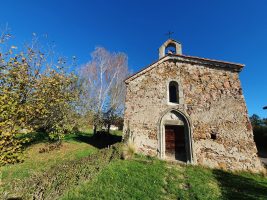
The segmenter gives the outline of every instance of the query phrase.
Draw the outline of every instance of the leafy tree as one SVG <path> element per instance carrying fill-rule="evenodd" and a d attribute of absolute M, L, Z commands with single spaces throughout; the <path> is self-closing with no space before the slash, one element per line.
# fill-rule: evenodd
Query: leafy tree
<path fill-rule="evenodd" d="M 37 80 L 35 85 L 35 89 L 32 94 L 31 98 L 33 109 L 33 113 L 34 118 L 28 123 L 37 130 L 42 131 L 48 133 L 51 139 L 56 139 L 60 140 L 63 136 L 65 132 L 71 131 L 73 124 L 72 117 L 75 113 L 74 106 L 78 96 L 78 92 L 75 86 L 77 79 L 73 74 L 66 74 L 61 68 L 60 71 L 50 70 L 44 74 L 40 75 L 39 79 Z"/>
<path fill-rule="evenodd" d="M 22 144 L 28 140 L 22 139 L 21 134 L 31 131 L 41 130 L 47 133 L 51 139 L 55 139 L 60 140 L 65 133 L 73 127 L 72 115 L 75 113 L 75 108 L 78 96 L 77 83 L 77 77 L 73 74 L 66 73 L 66 63 L 63 59 L 58 59 L 57 65 L 47 59 L 49 53 L 44 53 L 34 45 L 28 45 L 25 50 L 17 53 L 12 52 L 15 47 L 11 47 L 8 51 L 2 51 L 0 54 L 0 165 L 17 162 L 21 160 Z M 5 40 L 0 40 L 0 42 Z"/>
<path fill-rule="evenodd" d="M 263 119 L 258 116 L 259 115 L 253 114 L 250 118 L 251 123 L 253 128 L 254 138 L 254 139 L 259 151 L 267 151 L 267 126 L 266 119 Z"/>
<path fill-rule="evenodd" d="M 16 138 L 16 135 L 22 126 L 26 127 L 27 121 L 28 116 L 29 106 L 24 100 L 25 96 L 25 86 L 28 80 L 27 71 L 27 64 L 18 60 L 19 59 L 15 57 L 10 59 L 6 64 L 1 58 L 0 73 L 0 153 L 0 165 L 8 163 L 13 163 L 21 160 L 21 156 L 20 158 L 22 140 Z"/>
<path fill-rule="evenodd" d="M 253 114 L 250 118 L 251 123 L 253 127 L 257 127 L 261 126 L 262 122 L 261 118 L 257 115 L 255 114 Z"/>

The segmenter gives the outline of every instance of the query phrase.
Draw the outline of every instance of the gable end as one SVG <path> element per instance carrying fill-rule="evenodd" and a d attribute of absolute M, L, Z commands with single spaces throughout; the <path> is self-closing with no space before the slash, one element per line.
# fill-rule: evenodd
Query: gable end
<path fill-rule="evenodd" d="M 125 83 L 127 84 L 131 81 L 140 76 L 148 71 L 149 71 L 159 64 L 166 61 L 172 60 L 176 62 L 187 63 L 201 65 L 208 67 L 217 68 L 219 68 L 223 70 L 229 70 L 239 72 L 243 69 L 244 65 L 243 64 L 227 62 L 223 61 L 209 59 L 197 57 L 181 55 L 166 55 L 157 61 L 146 67 L 134 74 L 125 79 Z"/>

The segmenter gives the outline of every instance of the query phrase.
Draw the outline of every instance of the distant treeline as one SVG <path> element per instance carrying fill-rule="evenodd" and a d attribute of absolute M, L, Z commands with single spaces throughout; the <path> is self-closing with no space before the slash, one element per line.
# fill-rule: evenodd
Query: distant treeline
<path fill-rule="evenodd" d="M 253 127 L 254 139 L 256 143 L 258 149 L 260 153 L 263 152 L 267 152 L 267 118 L 260 118 L 258 115 L 254 114 L 250 117 L 250 120 Z"/>

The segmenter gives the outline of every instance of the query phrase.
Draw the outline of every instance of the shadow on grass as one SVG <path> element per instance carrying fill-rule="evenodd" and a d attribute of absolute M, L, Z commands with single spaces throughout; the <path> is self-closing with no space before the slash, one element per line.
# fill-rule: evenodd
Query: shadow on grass
<path fill-rule="evenodd" d="M 99 149 L 101 149 L 107 147 L 116 143 L 121 142 L 123 136 L 117 135 L 116 131 L 114 134 L 110 134 L 103 132 L 99 133 L 95 135 L 91 133 L 87 132 L 76 132 L 74 133 L 66 134 L 64 138 L 63 137 L 63 141 L 71 141 L 71 140 L 79 142 L 83 142 L 91 145 Z M 29 141 L 22 145 L 25 147 L 31 146 L 31 145 L 39 143 L 52 143 L 55 141 L 50 140 L 48 134 L 43 132 L 34 132 L 23 135 L 19 135 L 18 138 L 23 139 L 28 139 Z"/>
<path fill-rule="evenodd" d="M 45 142 L 49 142 L 49 137 L 47 133 L 41 132 L 32 132 L 25 134 L 21 134 L 17 135 L 17 138 L 20 139 L 27 139 L 28 141 L 23 144 L 23 147 L 27 147 L 32 145 L 35 144 Z"/>
<path fill-rule="evenodd" d="M 101 133 L 95 135 L 91 134 L 87 134 L 82 132 L 77 132 L 79 133 L 75 133 L 75 134 L 72 138 L 72 140 L 80 142 L 83 142 L 91 145 L 99 149 L 105 148 L 116 143 L 121 142 L 122 138 L 122 136 L 114 135 L 113 134 Z"/>
<path fill-rule="evenodd" d="M 241 175 L 234 174 L 220 170 L 214 170 L 213 172 L 220 185 L 221 190 L 223 199 L 241 199 L 245 200 L 260 199 L 266 199 L 267 197 L 267 180 L 259 175 L 255 175 L 258 176 L 257 180 L 251 177 L 249 177 L 249 174 L 239 174 Z"/>

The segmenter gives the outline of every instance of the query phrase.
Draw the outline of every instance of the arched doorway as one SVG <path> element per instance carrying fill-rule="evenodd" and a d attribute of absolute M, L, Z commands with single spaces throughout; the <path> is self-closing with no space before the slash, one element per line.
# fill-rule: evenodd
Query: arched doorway
<path fill-rule="evenodd" d="M 165 159 L 176 160 L 188 163 L 193 163 L 192 144 L 191 129 L 189 121 L 185 115 L 181 112 L 177 110 L 171 110 L 164 113 L 160 120 L 159 139 L 159 150 L 160 158 Z"/>

